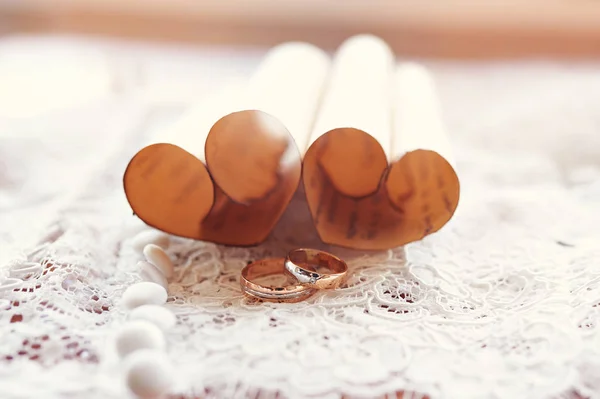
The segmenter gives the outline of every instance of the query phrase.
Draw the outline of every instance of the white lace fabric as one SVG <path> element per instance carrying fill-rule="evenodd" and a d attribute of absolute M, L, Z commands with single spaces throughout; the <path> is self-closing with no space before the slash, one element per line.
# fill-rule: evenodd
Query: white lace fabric
<path fill-rule="evenodd" d="M 437 81 L 456 155 L 462 190 L 457 215 L 439 232 L 404 248 L 380 252 L 360 252 L 321 246 L 310 221 L 302 193 L 298 193 L 270 238 L 257 248 L 234 248 L 173 237 L 168 252 L 177 266 L 169 287 L 169 306 L 179 322 L 167 336 L 167 352 L 178 373 L 173 398 L 339 398 L 408 397 L 455 398 L 600 398 L 600 65 L 459 63 L 429 63 Z M 150 229 L 133 216 L 122 191 L 121 177 L 128 160 L 144 143 L 150 133 L 173 121 L 185 105 L 170 106 L 144 101 L 127 90 L 86 107 L 19 121 L 5 118 L 0 126 L 0 398 L 129 398 L 110 339 L 128 317 L 119 302 L 124 289 L 140 279 L 135 265 L 142 255 L 131 244 L 137 232 Z M 241 296 L 238 273 L 247 262 L 267 256 L 280 256 L 295 246 L 313 246 L 329 250 L 349 261 L 351 278 L 346 285 L 295 304 L 256 303 Z M 36 263 L 24 270 L 24 262 Z"/>

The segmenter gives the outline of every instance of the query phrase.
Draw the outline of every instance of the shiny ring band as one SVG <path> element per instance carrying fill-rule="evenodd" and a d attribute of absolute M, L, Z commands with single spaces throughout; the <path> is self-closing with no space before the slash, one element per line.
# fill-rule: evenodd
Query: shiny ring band
<path fill-rule="evenodd" d="M 284 259 L 280 258 L 268 258 L 259 260 L 249 264 L 242 269 L 240 282 L 242 291 L 247 295 L 261 300 L 279 302 L 298 302 L 307 298 L 315 293 L 317 289 L 302 284 L 292 285 L 281 287 L 275 287 L 263 286 L 252 281 L 258 278 L 274 275 L 285 275 Z"/>
<path fill-rule="evenodd" d="M 346 279 L 347 275 L 347 264 L 343 260 L 329 253 L 313 249 L 302 249 L 291 250 L 286 257 L 285 266 L 286 271 L 297 279 L 301 283 L 307 286 L 322 289 L 331 289 L 339 287 Z M 316 272 L 318 267 L 323 267 L 333 272 L 329 274 Z"/>

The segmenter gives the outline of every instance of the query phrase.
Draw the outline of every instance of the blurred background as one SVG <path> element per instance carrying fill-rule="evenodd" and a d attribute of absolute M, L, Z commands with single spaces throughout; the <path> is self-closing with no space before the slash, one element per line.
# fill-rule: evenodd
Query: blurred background
<path fill-rule="evenodd" d="M 63 108 L 119 92 L 138 93 L 147 101 L 184 101 L 201 96 L 221 84 L 221 78 L 249 74 L 267 47 L 289 40 L 304 40 L 333 51 L 345 38 L 358 33 L 373 33 L 387 41 L 400 57 L 466 60 L 532 58 L 553 59 L 594 58 L 600 54 L 600 2 L 591 0 L 536 0 L 522 1 L 504 0 L 429 2 L 401 0 L 126 0 L 0 0 L 0 117 L 30 117 L 42 111 Z"/>
<path fill-rule="evenodd" d="M 434 2 L 403 0 L 94 0 L 2 0 L 0 10 L 3 20 L 2 32 L 54 33 L 63 32 L 180 42 L 272 45 L 287 40 L 304 40 L 326 47 L 334 47 L 350 35 L 366 32 L 381 36 L 398 52 L 414 55 L 428 55 L 458 57 L 478 57 L 532 55 L 588 55 L 599 51 L 600 29 L 600 5 L 595 0 L 501 0 Z"/>

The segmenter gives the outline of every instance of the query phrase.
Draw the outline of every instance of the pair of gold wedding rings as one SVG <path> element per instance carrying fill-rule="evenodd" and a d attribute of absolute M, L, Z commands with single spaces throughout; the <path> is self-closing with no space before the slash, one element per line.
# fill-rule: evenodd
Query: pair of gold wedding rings
<path fill-rule="evenodd" d="M 343 260 L 329 253 L 320 250 L 300 248 L 290 251 L 285 259 L 281 258 L 266 258 L 248 264 L 242 271 L 240 281 L 242 292 L 248 296 L 265 301 L 282 302 L 298 302 L 306 299 L 321 289 L 333 289 L 338 287 L 346 280 L 348 267 Z M 297 283 L 285 286 L 269 286 L 260 284 L 255 281 L 266 276 L 287 275 L 295 279 Z M 330 273 L 319 273 L 320 268 L 327 269 Z"/>

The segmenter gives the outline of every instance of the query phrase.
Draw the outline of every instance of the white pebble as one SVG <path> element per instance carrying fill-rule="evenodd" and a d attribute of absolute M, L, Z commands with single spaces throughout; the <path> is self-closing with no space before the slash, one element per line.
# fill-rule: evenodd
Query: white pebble
<path fill-rule="evenodd" d="M 166 331 L 173 327 L 176 323 L 176 317 L 171 311 L 164 307 L 155 305 L 144 305 L 134 309 L 129 316 L 131 320 L 144 320 L 152 323 L 164 331 Z"/>
<path fill-rule="evenodd" d="M 125 324 L 118 333 L 116 337 L 116 349 L 119 356 L 124 357 L 138 350 L 145 349 L 151 349 L 164 350 L 166 344 L 165 342 L 165 338 L 162 332 L 156 325 L 144 320 L 134 320 Z"/>
<path fill-rule="evenodd" d="M 148 262 L 154 265 L 160 270 L 164 273 L 167 278 L 172 278 L 174 266 L 171 260 L 164 250 L 160 247 L 153 244 L 149 244 L 144 247 L 143 252 Z"/>
<path fill-rule="evenodd" d="M 151 350 L 140 350 L 129 357 L 126 362 L 125 367 L 126 383 L 129 389 L 139 398 L 150 399 L 158 398 L 166 394 L 172 386 L 174 381 L 174 370 L 168 358 L 163 353 Z"/>
<path fill-rule="evenodd" d="M 168 236 L 158 231 L 154 230 L 146 230 L 136 235 L 132 240 L 131 244 L 134 249 L 138 251 L 143 251 L 144 247 L 149 244 L 154 244 L 160 247 L 164 248 L 168 248 L 170 241 Z"/>
<path fill-rule="evenodd" d="M 167 290 L 168 288 L 168 282 L 164 274 L 156 267 L 152 264 L 146 261 L 139 261 L 137 265 L 140 270 L 140 274 L 143 280 L 153 282 L 160 285 Z"/>
<path fill-rule="evenodd" d="M 150 304 L 161 305 L 167 302 L 167 292 L 164 287 L 153 282 L 141 282 L 129 286 L 125 291 L 122 297 L 122 304 L 127 309 L 133 309 L 139 306 Z"/>

